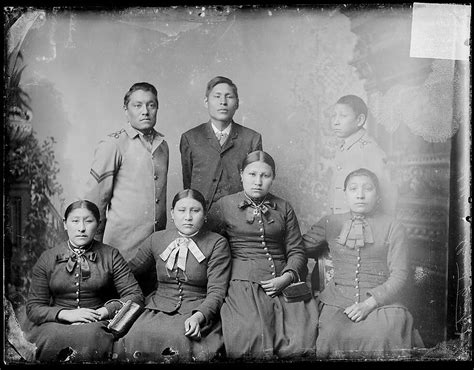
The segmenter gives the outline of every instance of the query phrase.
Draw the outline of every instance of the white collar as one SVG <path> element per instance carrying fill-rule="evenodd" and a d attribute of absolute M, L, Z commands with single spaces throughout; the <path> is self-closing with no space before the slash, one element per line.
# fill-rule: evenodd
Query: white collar
<path fill-rule="evenodd" d="M 231 130 L 232 125 L 232 121 L 224 130 L 221 131 L 217 129 L 215 125 L 211 122 L 211 125 L 213 130 L 215 134 L 220 133 L 224 133 L 228 135 L 229 135 Z"/>

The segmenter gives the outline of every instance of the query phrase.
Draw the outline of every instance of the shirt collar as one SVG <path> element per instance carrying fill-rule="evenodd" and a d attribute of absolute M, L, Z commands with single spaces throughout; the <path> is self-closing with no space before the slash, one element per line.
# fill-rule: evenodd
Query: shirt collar
<path fill-rule="evenodd" d="M 212 122 L 211 121 L 211 126 L 215 134 L 219 132 L 220 133 L 227 133 L 225 134 L 229 135 L 231 130 L 232 124 L 232 122 L 223 130 L 222 131 L 218 130 Z"/>
<path fill-rule="evenodd" d="M 130 123 L 128 123 L 128 125 L 125 129 L 125 130 L 129 136 L 129 137 L 134 138 L 138 135 L 142 136 L 142 137 L 144 136 L 143 133 L 136 129 L 132 127 Z M 163 139 L 164 135 L 153 128 L 152 130 L 154 133 L 155 137 L 158 136 Z"/>
<path fill-rule="evenodd" d="M 357 142 L 366 134 L 366 130 L 363 128 L 360 129 L 348 137 L 344 139 L 344 143 L 342 144 L 341 148 L 346 150 L 353 146 L 356 142 Z"/>

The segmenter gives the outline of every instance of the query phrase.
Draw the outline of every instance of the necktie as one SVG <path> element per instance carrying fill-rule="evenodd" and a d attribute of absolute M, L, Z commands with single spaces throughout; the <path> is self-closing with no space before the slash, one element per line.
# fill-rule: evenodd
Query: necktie
<path fill-rule="evenodd" d="M 216 131 L 216 136 L 221 146 L 223 146 L 227 139 L 228 135 L 228 134 L 224 132 L 218 131 L 217 133 Z"/>
<path fill-rule="evenodd" d="M 352 249 L 357 248 L 364 247 L 365 243 L 374 243 L 373 237 L 372 230 L 369 224 L 363 215 L 355 215 L 350 219 L 344 222 L 341 232 L 337 239 L 338 243 Z"/>

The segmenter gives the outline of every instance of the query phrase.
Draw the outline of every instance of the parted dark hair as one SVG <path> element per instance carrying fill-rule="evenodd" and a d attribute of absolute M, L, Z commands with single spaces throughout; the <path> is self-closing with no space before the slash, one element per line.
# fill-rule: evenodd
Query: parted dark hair
<path fill-rule="evenodd" d="M 88 210 L 92 213 L 98 223 L 100 220 L 100 213 L 98 208 L 95 203 L 92 202 L 87 200 L 79 200 L 72 203 L 66 208 L 64 216 L 64 221 L 66 221 L 69 215 L 73 210 L 83 208 Z"/>
<path fill-rule="evenodd" d="M 365 119 L 367 119 L 368 109 L 366 103 L 359 97 L 355 95 L 345 95 L 347 96 L 343 96 L 335 103 L 338 104 L 344 104 L 350 106 L 352 110 L 353 110 L 357 117 L 361 114 L 365 115 Z"/>
<path fill-rule="evenodd" d="M 261 161 L 269 165 L 272 169 L 274 178 L 276 176 L 275 163 L 272 157 L 267 153 L 263 151 L 259 150 L 249 153 L 245 158 L 242 163 L 241 170 L 244 171 L 247 166 L 252 163 Z"/>
<path fill-rule="evenodd" d="M 378 178 L 375 173 L 365 168 L 360 168 L 358 169 L 353 171 L 349 173 L 345 179 L 344 184 L 344 192 L 346 189 L 347 185 L 349 182 L 351 178 L 358 176 L 366 176 L 370 178 L 374 184 L 377 194 L 380 195 L 380 189 L 379 182 Z"/>
<path fill-rule="evenodd" d="M 145 82 L 139 82 L 134 84 L 133 84 L 125 95 L 124 98 L 124 107 L 128 107 L 127 106 L 130 100 L 130 97 L 135 91 L 140 90 L 152 92 L 155 96 L 158 101 L 157 90 L 152 84 Z"/>
<path fill-rule="evenodd" d="M 216 76 L 208 82 L 206 89 L 206 91 L 205 96 L 208 97 L 213 88 L 217 85 L 223 83 L 228 84 L 232 89 L 238 100 L 238 92 L 237 87 L 233 82 L 231 79 L 221 76 Z"/>
<path fill-rule="evenodd" d="M 172 207 L 170 208 L 174 209 L 175 206 L 178 201 L 185 198 L 191 198 L 201 203 L 201 204 L 203 208 L 204 212 L 206 212 L 206 201 L 204 197 L 199 191 L 192 189 L 186 189 L 181 191 L 176 194 L 172 201 Z"/>

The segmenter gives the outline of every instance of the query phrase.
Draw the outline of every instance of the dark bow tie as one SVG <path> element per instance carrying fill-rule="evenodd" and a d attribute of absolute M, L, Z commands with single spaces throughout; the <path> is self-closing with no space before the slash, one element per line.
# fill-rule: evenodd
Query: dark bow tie
<path fill-rule="evenodd" d="M 243 209 L 247 209 L 246 218 L 247 222 L 251 224 L 254 222 L 255 217 L 259 212 L 265 215 L 269 212 L 269 208 L 276 209 L 276 204 L 271 201 L 266 199 L 258 204 L 248 199 L 244 199 L 238 204 L 238 208 Z"/>
<path fill-rule="evenodd" d="M 56 260 L 59 262 L 66 262 L 66 269 L 69 273 L 73 272 L 78 262 L 80 264 L 82 281 L 90 278 L 90 267 L 88 261 L 95 262 L 97 257 L 96 252 L 89 251 L 92 245 L 87 248 L 88 249 L 75 248 L 68 242 L 69 249 L 71 250 L 70 253 L 61 254 L 57 255 Z"/>
<path fill-rule="evenodd" d="M 347 247 L 351 249 L 364 247 L 366 243 L 374 243 L 373 235 L 372 230 L 364 215 L 354 215 L 350 219 L 345 221 L 340 234 L 337 238 L 338 243 Z"/>

